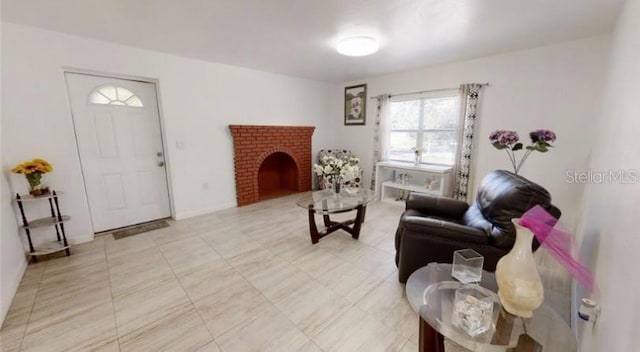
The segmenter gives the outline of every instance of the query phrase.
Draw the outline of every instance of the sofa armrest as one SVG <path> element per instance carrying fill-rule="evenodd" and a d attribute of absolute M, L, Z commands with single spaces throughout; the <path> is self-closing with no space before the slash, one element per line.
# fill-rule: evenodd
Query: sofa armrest
<path fill-rule="evenodd" d="M 490 239 L 484 231 L 475 228 L 469 227 L 455 223 L 426 217 L 407 215 L 403 215 L 400 222 L 400 226 L 411 233 L 434 237 L 440 237 L 449 241 L 456 241 L 474 245 L 484 245 L 489 244 Z"/>
<path fill-rule="evenodd" d="M 455 219 L 461 219 L 469 207 L 467 203 L 463 201 L 457 200 L 451 198 L 439 197 L 429 195 L 415 192 L 411 192 L 406 201 L 406 210 L 411 209 L 419 211 L 426 215 L 433 215 Z"/>

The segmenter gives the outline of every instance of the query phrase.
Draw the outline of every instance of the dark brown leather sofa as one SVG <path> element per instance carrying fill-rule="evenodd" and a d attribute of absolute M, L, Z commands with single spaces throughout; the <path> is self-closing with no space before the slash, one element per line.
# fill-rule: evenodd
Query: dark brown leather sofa
<path fill-rule="evenodd" d="M 560 210 L 551 204 L 550 194 L 542 187 L 522 177 L 503 170 L 497 170 L 488 174 L 483 180 L 478 190 L 475 202 L 470 206 L 465 202 L 443 197 L 436 197 L 418 193 L 411 193 L 406 202 L 406 209 L 401 217 L 395 238 L 396 262 L 399 272 L 399 281 L 404 284 L 410 275 L 416 270 L 432 262 L 451 263 L 454 251 L 467 248 L 473 249 L 484 256 L 484 270 L 495 271 L 496 264 L 501 257 L 510 251 L 515 241 L 515 230 L 511 220 L 520 216 L 535 205 L 540 205 L 557 218 L 561 215 Z M 534 249 L 538 246 L 536 241 Z"/>

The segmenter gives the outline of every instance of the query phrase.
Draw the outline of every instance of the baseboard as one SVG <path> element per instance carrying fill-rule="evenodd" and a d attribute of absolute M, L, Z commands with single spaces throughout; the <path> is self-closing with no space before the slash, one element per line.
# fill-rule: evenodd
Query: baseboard
<path fill-rule="evenodd" d="M 77 245 L 79 244 L 93 241 L 95 238 L 95 236 L 93 235 L 89 235 L 85 236 L 69 238 L 68 236 L 68 240 L 71 245 Z"/>
<path fill-rule="evenodd" d="M 193 217 L 209 214 L 218 211 L 235 207 L 237 206 L 236 202 L 228 202 L 230 203 L 225 203 L 218 206 L 209 208 L 196 210 L 192 211 L 188 211 L 176 213 L 174 217 L 176 221 L 177 220 L 181 220 Z"/>
<path fill-rule="evenodd" d="M 27 262 L 26 257 L 21 263 L 19 268 L 9 284 L 11 295 L 11 299 L 7 299 L 6 300 L 4 296 L 2 300 L 2 305 L 0 315 L 0 327 L 3 324 L 9 309 L 11 305 L 23 277 L 25 273 L 27 266 Z"/>

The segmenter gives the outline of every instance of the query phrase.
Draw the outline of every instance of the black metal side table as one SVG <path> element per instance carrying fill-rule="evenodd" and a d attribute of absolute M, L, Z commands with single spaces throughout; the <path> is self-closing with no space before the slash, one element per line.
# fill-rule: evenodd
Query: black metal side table
<path fill-rule="evenodd" d="M 21 215 L 23 225 L 21 227 L 27 235 L 29 247 L 29 254 L 34 262 L 38 262 L 36 257 L 62 251 L 68 256 L 71 254 L 65 231 L 64 222 L 71 220 L 70 216 L 61 214 L 60 210 L 58 197 L 63 193 L 61 192 L 52 191 L 50 194 L 40 196 L 24 195 L 17 194 L 16 199 Z M 40 201 L 43 200 L 48 200 L 51 216 L 30 221 L 27 218 L 25 214 L 25 203 L 35 201 Z M 47 226 L 54 226 L 56 232 L 57 240 L 41 244 L 34 246 L 32 238 L 32 229 Z"/>

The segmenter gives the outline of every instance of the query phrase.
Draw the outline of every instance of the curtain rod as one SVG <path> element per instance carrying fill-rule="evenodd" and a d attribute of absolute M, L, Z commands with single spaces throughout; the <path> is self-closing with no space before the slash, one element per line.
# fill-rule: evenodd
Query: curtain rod
<path fill-rule="evenodd" d="M 454 88 L 448 88 L 429 90 L 413 92 L 401 93 L 393 94 L 389 94 L 389 97 L 419 94 L 436 92 L 443 91 L 447 91 L 456 90 L 460 88 L 458 87 Z M 489 82 L 485 83 L 482 83 L 479 85 L 484 86 L 490 86 Z M 378 99 L 378 96 L 373 96 L 375 97 L 370 97 L 370 99 Z"/>

